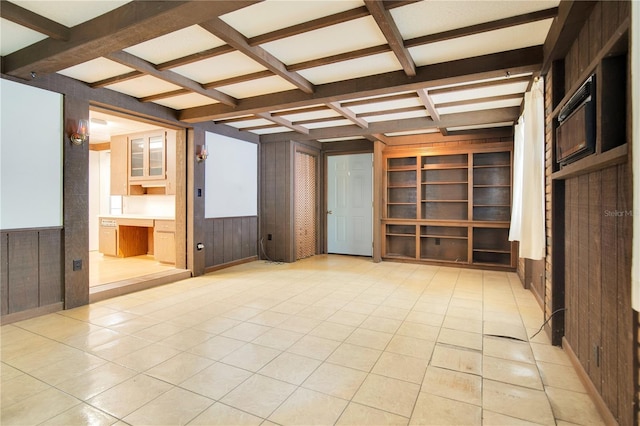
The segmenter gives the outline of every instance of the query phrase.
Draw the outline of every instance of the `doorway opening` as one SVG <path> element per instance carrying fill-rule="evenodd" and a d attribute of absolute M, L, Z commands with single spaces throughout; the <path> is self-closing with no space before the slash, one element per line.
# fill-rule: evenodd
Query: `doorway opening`
<path fill-rule="evenodd" d="M 176 154 L 186 150 L 186 130 L 176 128 L 93 107 L 90 112 L 89 179 L 89 290 L 91 302 L 190 277 L 192 273 L 187 270 L 184 252 L 180 253 L 176 247 L 185 247 L 186 195 L 186 186 L 184 156 Z"/>

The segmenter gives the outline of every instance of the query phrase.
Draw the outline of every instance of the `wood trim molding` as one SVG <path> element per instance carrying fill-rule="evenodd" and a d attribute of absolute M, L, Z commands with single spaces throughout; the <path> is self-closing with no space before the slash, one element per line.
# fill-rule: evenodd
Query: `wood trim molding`
<path fill-rule="evenodd" d="M 59 302 L 53 304 L 39 307 L 18 312 L 14 313 L 7 314 L 0 317 L 0 325 L 5 325 L 24 320 L 60 311 L 64 309 L 63 302 Z"/>
<path fill-rule="evenodd" d="M 252 256 L 247 258 L 233 261 L 218 265 L 206 267 L 204 273 L 208 273 L 213 272 L 235 266 L 259 260 L 258 256 Z"/>

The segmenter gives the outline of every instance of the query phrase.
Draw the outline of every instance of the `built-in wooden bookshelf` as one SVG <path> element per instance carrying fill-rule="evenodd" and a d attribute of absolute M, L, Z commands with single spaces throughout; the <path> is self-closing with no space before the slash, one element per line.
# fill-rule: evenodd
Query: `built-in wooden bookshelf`
<path fill-rule="evenodd" d="M 516 259 L 512 243 L 508 241 L 509 224 L 511 211 L 512 159 L 512 143 L 493 143 L 486 146 L 472 145 L 465 148 L 429 149 L 392 149 L 385 153 L 385 190 L 383 226 L 383 257 L 387 259 L 456 264 L 483 267 L 514 268 Z"/>

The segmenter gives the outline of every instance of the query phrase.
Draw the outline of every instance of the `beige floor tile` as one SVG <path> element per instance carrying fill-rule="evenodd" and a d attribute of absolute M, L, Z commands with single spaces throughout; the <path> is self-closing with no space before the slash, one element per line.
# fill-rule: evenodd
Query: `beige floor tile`
<path fill-rule="evenodd" d="M 482 333 L 482 320 L 471 320 L 452 316 L 446 315 L 443 324 L 443 328 L 464 331 L 478 334 Z"/>
<path fill-rule="evenodd" d="M 478 425 L 482 425 L 482 411 L 481 407 L 474 405 L 441 397 L 427 393 L 421 392 L 418 397 L 418 399 L 410 421 L 410 425 L 432 425 L 436 426 L 453 425 L 463 425 L 467 426 Z"/>
<path fill-rule="evenodd" d="M 185 351 L 204 342 L 213 337 L 213 335 L 203 331 L 192 329 L 187 329 L 172 335 L 160 341 L 159 343 L 173 348 L 178 350 Z"/>
<path fill-rule="evenodd" d="M 484 321 L 483 329 L 483 333 L 488 336 L 495 336 L 511 338 L 520 340 L 526 342 L 528 341 L 528 338 L 526 330 L 522 324 L 516 324 L 501 322 L 488 321 Z"/>
<path fill-rule="evenodd" d="M 215 403 L 189 423 L 190 426 L 227 426 L 231 425 L 244 426 L 255 426 L 263 424 L 263 419 L 221 403 Z"/>
<path fill-rule="evenodd" d="M 293 302 L 289 301 L 285 301 L 269 309 L 274 312 L 285 313 L 285 314 L 294 315 L 305 309 L 308 305 Z"/>
<path fill-rule="evenodd" d="M 485 336 L 483 339 L 483 355 L 488 356 L 533 364 L 535 364 L 535 359 L 530 345 L 525 342 L 521 342 L 512 340 Z"/>
<path fill-rule="evenodd" d="M 0 362 L 0 382 L 3 383 L 8 380 L 15 378 L 24 374 L 23 372 L 2 362 Z"/>
<path fill-rule="evenodd" d="M 437 341 L 438 343 L 461 347 L 476 350 L 483 350 L 483 338 L 481 334 L 466 331 L 442 328 L 440 331 Z"/>
<path fill-rule="evenodd" d="M 260 417 L 266 418 L 292 394 L 297 387 L 281 381 L 258 375 L 254 375 L 225 396 L 220 402 Z"/>
<path fill-rule="evenodd" d="M 399 328 L 395 334 L 406 336 L 418 338 L 426 340 L 436 341 L 437 338 L 440 331 L 440 327 L 435 326 L 421 323 L 411 322 L 405 321 Z"/>
<path fill-rule="evenodd" d="M 406 426 L 409 420 L 408 418 L 370 407 L 352 402 L 351 402 L 344 411 L 342 415 L 336 423 L 336 425 L 345 426 L 367 425 L 388 426 Z"/>
<path fill-rule="evenodd" d="M 530 346 L 536 361 L 541 362 L 539 361 L 569 366 L 571 366 L 571 362 L 566 354 L 562 348 L 558 347 L 535 343 L 531 343 Z"/>
<path fill-rule="evenodd" d="M 164 322 L 162 323 L 156 324 L 136 332 L 133 336 L 137 337 L 154 342 L 157 342 L 179 333 L 185 330 L 185 328 L 169 323 Z"/>
<path fill-rule="evenodd" d="M 114 362 L 136 371 L 141 372 L 145 371 L 175 356 L 180 353 L 180 351 L 171 347 L 165 346 L 161 344 L 152 344 L 137 351 L 116 359 Z"/>
<path fill-rule="evenodd" d="M 419 311 L 414 308 L 406 317 L 405 321 L 439 327 L 441 326 L 444 320 L 444 315 L 438 313 Z"/>
<path fill-rule="evenodd" d="M 346 339 L 346 343 L 374 349 L 383 350 L 387 345 L 393 336 L 392 334 L 362 328 L 358 328 Z"/>
<path fill-rule="evenodd" d="M 342 366 L 324 363 L 315 370 L 305 381 L 302 385 L 303 387 L 348 400 L 351 399 L 366 377 L 367 373 Z"/>
<path fill-rule="evenodd" d="M 221 363 L 216 363 L 201 371 L 197 374 L 180 383 L 180 387 L 216 400 L 220 399 L 251 376 L 251 372 L 235 367 Z"/>
<path fill-rule="evenodd" d="M 425 359 L 430 359 L 435 345 L 435 342 L 412 337 L 396 335 L 391 340 L 386 349 L 387 351 Z"/>
<path fill-rule="evenodd" d="M 304 336 L 304 334 L 277 328 L 273 328 L 255 339 L 251 342 L 253 343 L 279 350 L 285 350 L 292 346 L 297 341 Z"/>
<path fill-rule="evenodd" d="M 261 309 L 246 307 L 237 307 L 223 313 L 221 316 L 232 319 L 240 321 L 245 321 L 257 315 L 264 311 Z"/>
<path fill-rule="evenodd" d="M 370 315 L 374 310 L 378 308 L 378 304 L 366 303 L 357 301 L 353 301 L 345 305 L 342 309 L 349 312 L 359 313 L 361 314 Z"/>
<path fill-rule="evenodd" d="M 410 416 L 420 389 L 419 385 L 395 379 L 380 376 L 373 374 L 369 374 L 353 398 L 353 401 L 371 407 L 377 408 L 406 417 Z"/>
<path fill-rule="evenodd" d="M 525 420 L 519 419 L 501 414 L 490 411 L 485 409 L 483 412 L 483 426 L 539 426 L 539 423 L 530 422 Z"/>
<path fill-rule="evenodd" d="M 116 324 L 108 328 L 119 333 L 131 335 L 153 326 L 158 324 L 158 320 L 150 317 L 144 316 L 140 316 L 127 321 Z"/>
<path fill-rule="evenodd" d="M 115 312 L 115 313 L 103 316 L 92 320 L 92 323 L 104 327 L 110 327 L 141 317 L 135 314 L 124 312 Z"/>
<path fill-rule="evenodd" d="M 384 318 L 380 317 L 370 316 L 360 325 L 360 329 L 361 328 L 388 333 L 395 333 L 398 329 L 402 323 L 402 321 L 393 319 Z"/>
<path fill-rule="evenodd" d="M 96 347 L 91 350 L 92 353 L 100 357 L 111 361 L 129 354 L 152 344 L 150 341 L 131 336 L 124 336 L 124 337 L 111 341 Z"/>
<path fill-rule="evenodd" d="M 550 401 L 554 415 L 558 419 L 582 425 L 604 425 L 603 421 L 590 397 L 586 394 L 552 387 L 546 387 L 546 393 Z"/>
<path fill-rule="evenodd" d="M 551 406 L 544 391 L 536 390 L 485 379 L 483 382 L 483 400 L 482 407 L 487 410 L 517 418 L 546 425 L 554 425 L 555 422 Z"/>
<path fill-rule="evenodd" d="M 458 318 L 466 320 L 477 321 L 483 321 L 483 315 L 482 308 L 476 309 L 467 307 L 453 306 L 453 300 L 452 303 L 447 311 L 446 316 Z"/>
<path fill-rule="evenodd" d="M 42 426 L 65 426 L 80 425 L 103 426 L 107 426 L 112 425 L 117 422 L 117 419 L 89 405 L 83 403 L 75 406 L 60 414 L 40 424 Z"/>
<path fill-rule="evenodd" d="M 466 348 L 436 344 L 431 361 L 431 365 L 442 368 L 456 371 L 478 375 L 482 375 L 482 353 L 478 351 Z"/>
<path fill-rule="evenodd" d="M 3 380 L 1 388 L 0 399 L 0 406 L 7 407 L 46 390 L 50 388 L 51 386 L 27 374 L 19 374 L 19 375 L 7 380 Z"/>
<path fill-rule="evenodd" d="M 172 388 L 171 385 L 163 381 L 141 374 L 115 386 L 104 392 L 86 401 L 93 406 L 117 418 L 121 419 L 140 408 L 146 404 Z"/>
<path fill-rule="evenodd" d="M 487 356 L 483 357 L 483 377 L 489 379 L 535 389 L 543 390 L 543 386 L 537 366 L 533 364 L 524 363 Z"/>
<path fill-rule="evenodd" d="M 96 347 L 117 339 L 124 337 L 124 335 L 112 330 L 104 328 L 99 330 L 93 331 L 89 333 L 74 335 L 64 340 L 64 343 L 70 346 L 86 351 L 90 351 Z"/>
<path fill-rule="evenodd" d="M 49 384 L 54 385 L 69 378 L 81 375 L 107 362 L 103 359 L 93 355 L 84 352 L 72 353 L 67 359 L 52 363 L 36 370 L 31 371 L 31 375 Z"/>
<path fill-rule="evenodd" d="M 215 336 L 210 339 L 190 349 L 189 352 L 201 356 L 209 358 L 213 360 L 219 360 L 223 358 L 246 344 L 246 342 L 221 336 Z"/>
<path fill-rule="evenodd" d="M 0 410 L 0 417 L 3 425 L 27 425 L 38 424 L 58 415 L 75 406 L 81 403 L 79 400 L 54 388 L 50 388 L 26 398 L 17 403 L 7 406 L 3 404 Z"/>
<path fill-rule="evenodd" d="M 339 310 L 332 315 L 327 318 L 327 321 L 345 325 L 350 326 L 356 327 L 360 325 L 367 317 L 367 315 L 359 313 L 349 312 L 350 311 Z"/>
<path fill-rule="evenodd" d="M 285 352 L 280 355 L 262 368 L 258 373 L 266 376 L 299 386 L 321 363 L 321 361 L 306 357 Z"/>
<path fill-rule="evenodd" d="M 219 316 L 205 321 L 193 327 L 193 328 L 214 334 L 219 334 L 224 332 L 242 323 L 241 321 L 229 318 Z"/>
<path fill-rule="evenodd" d="M 214 401 L 205 397 L 183 389 L 177 388 L 173 388 L 134 412 L 125 417 L 123 421 L 132 425 L 156 425 L 160 426 L 169 425 L 185 425 L 214 403 Z"/>
<path fill-rule="evenodd" d="M 421 384 L 427 367 L 427 360 L 389 352 L 383 352 L 371 372 L 386 377 L 394 378 L 414 383 Z"/>
<path fill-rule="evenodd" d="M 265 311 L 247 320 L 247 322 L 266 326 L 270 327 L 274 327 L 280 324 L 286 320 L 290 317 L 290 315 L 276 312 L 269 311 Z"/>
<path fill-rule="evenodd" d="M 574 368 L 573 367 L 557 364 L 542 362 L 537 363 L 541 378 L 544 385 L 576 392 L 586 393 L 586 390 Z"/>
<path fill-rule="evenodd" d="M 299 388 L 281 405 L 271 415 L 269 419 L 279 424 L 286 425 L 333 425 L 342 413 L 348 402 L 348 401 L 324 394 L 303 388 Z"/>
<path fill-rule="evenodd" d="M 255 339 L 266 332 L 272 328 L 265 326 L 246 322 L 238 325 L 228 330 L 221 334 L 221 336 L 249 342 Z"/>
<path fill-rule="evenodd" d="M 305 336 L 287 350 L 288 352 L 312 358 L 323 361 L 340 345 L 340 342 L 313 336 Z"/>
<path fill-rule="evenodd" d="M 429 366 L 425 375 L 421 391 L 446 398 L 479 406 L 482 406 L 482 379 L 480 376 Z"/>
<path fill-rule="evenodd" d="M 410 310 L 401 308 L 386 306 L 381 306 L 375 310 L 372 314 L 373 316 L 377 316 L 385 318 L 399 320 L 403 321 L 407 316 Z"/>
<path fill-rule="evenodd" d="M 22 353 L 22 356 L 14 357 L 10 359 L 6 359 L 3 352 L 3 361 L 7 364 L 24 372 L 29 373 L 52 364 L 68 359 L 75 356 L 81 356 L 84 352 L 56 342 L 55 344 L 42 346 L 37 351 L 33 352 L 26 351 Z"/>
<path fill-rule="evenodd" d="M 327 321 L 320 324 L 309 333 L 309 335 L 338 341 L 342 342 L 357 329 L 353 326 L 345 325 Z"/>
<path fill-rule="evenodd" d="M 346 343 L 342 344 L 328 357 L 327 362 L 364 371 L 369 372 L 378 359 L 382 351 L 355 345 Z"/>
<path fill-rule="evenodd" d="M 210 359 L 189 353 L 183 352 L 157 365 L 146 371 L 146 374 L 172 384 L 176 385 L 211 365 L 215 362 Z"/>
<path fill-rule="evenodd" d="M 221 362 L 255 372 L 259 370 L 281 353 L 281 351 L 274 349 L 258 345 L 252 343 L 248 343 L 220 360 Z"/>
<path fill-rule="evenodd" d="M 110 362 L 87 372 L 85 374 L 69 379 L 57 384 L 56 387 L 61 390 L 82 400 L 86 400 L 99 394 L 131 378 L 136 375 L 135 371 Z"/>
<path fill-rule="evenodd" d="M 320 324 L 322 321 L 317 319 L 304 317 L 297 315 L 299 316 L 293 316 L 279 325 L 277 328 L 287 330 L 304 334 L 308 333 Z"/>

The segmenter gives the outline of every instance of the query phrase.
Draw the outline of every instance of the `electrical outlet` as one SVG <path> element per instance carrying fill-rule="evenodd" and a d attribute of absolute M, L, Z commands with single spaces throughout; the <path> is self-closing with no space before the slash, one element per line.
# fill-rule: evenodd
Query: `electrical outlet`
<path fill-rule="evenodd" d="M 78 260 L 73 260 L 73 271 L 78 271 L 82 270 L 82 260 L 80 259 L 76 259 Z"/>

